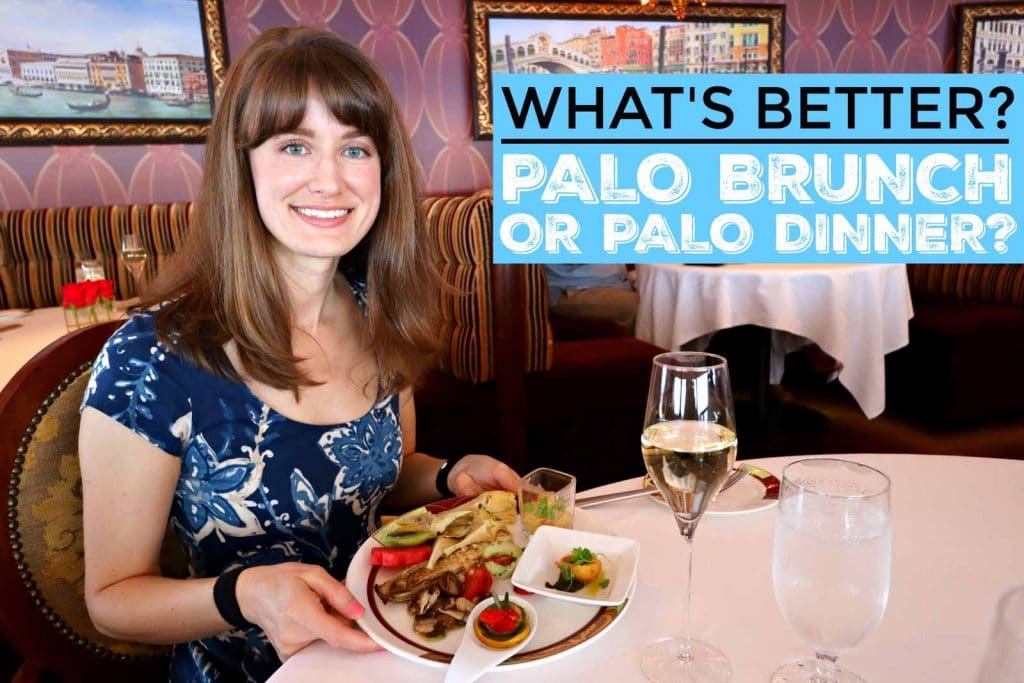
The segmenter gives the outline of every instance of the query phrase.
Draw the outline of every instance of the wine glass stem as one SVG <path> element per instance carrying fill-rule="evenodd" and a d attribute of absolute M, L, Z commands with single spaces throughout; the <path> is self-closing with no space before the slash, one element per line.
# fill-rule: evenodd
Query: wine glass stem
<path fill-rule="evenodd" d="M 684 615 L 684 632 L 679 656 L 681 660 L 688 661 L 692 659 L 691 636 L 692 602 L 692 580 L 693 558 L 693 540 L 692 533 L 688 534 L 684 532 L 682 537 L 684 538 L 686 571 Z"/>
<path fill-rule="evenodd" d="M 835 682 L 835 675 L 837 671 L 837 655 L 832 655 L 816 651 L 817 681 L 824 683 Z"/>

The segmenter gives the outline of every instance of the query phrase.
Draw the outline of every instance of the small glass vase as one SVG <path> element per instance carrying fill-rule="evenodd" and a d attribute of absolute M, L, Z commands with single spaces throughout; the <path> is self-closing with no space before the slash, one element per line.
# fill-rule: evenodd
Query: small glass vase
<path fill-rule="evenodd" d="M 88 281 L 69 284 L 62 287 L 64 317 L 68 332 L 91 325 L 116 319 L 117 315 L 114 305 L 113 284 L 112 280 L 101 280 L 97 281 Z"/>

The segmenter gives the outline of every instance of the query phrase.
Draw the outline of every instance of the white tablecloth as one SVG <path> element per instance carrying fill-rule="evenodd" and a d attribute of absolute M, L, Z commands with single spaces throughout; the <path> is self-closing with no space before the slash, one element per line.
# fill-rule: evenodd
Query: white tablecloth
<path fill-rule="evenodd" d="M 879 627 L 854 649 L 840 656 L 839 662 L 873 683 L 962 683 L 976 679 L 992 625 L 998 596 L 1012 585 L 1024 583 L 1024 539 L 1019 525 L 1024 516 L 1024 461 L 925 455 L 861 454 L 848 457 L 880 468 L 891 477 L 894 530 L 893 572 L 889 605 Z M 732 661 L 735 683 L 764 682 L 781 663 L 814 655 L 782 618 L 774 599 L 771 577 L 771 556 L 775 508 L 745 514 L 705 516 L 696 534 L 694 564 L 694 634 L 722 648 Z M 650 499 L 633 499 L 587 509 L 612 533 L 637 538 L 641 544 L 638 588 L 625 615 L 602 639 L 559 660 L 518 671 L 494 672 L 480 680 L 507 683 L 535 683 L 539 681 L 643 681 L 638 654 L 648 640 L 682 630 L 681 585 L 683 558 L 682 540 L 668 510 Z M 272 683 L 440 682 L 445 671 L 424 667 L 385 652 L 359 656 L 320 643 L 295 655 L 270 679 Z M 778 475 L 795 457 L 751 460 Z M 628 487 L 634 480 L 604 488 Z"/>
<path fill-rule="evenodd" d="M 16 320 L 0 323 L 0 388 L 1 390 L 20 368 L 36 354 L 51 343 L 67 333 L 63 309 L 59 307 L 49 307 L 30 310 L 27 315 Z M 114 303 L 116 315 L 126 319 L 126 309 L 135 299 L 125 301 L 118 301 Z"/>
<path fill-rule="evenodd" d="M 908 324 L 913 312 L 905 266 L 892 264 L 870 265 L 729 265 L 718 267 L 638 264 L 637 285 L 640 296 L 635 336 L 670 350 L 719 330 L 750 324 L 795 335 L 817 343 L 824 351 L 844 364 L 838 379 L 848 389 L 868 417 L 880 415 L 885 407 L 884 355 L 909 343 Z M 784 353 L 795 348 L 790 339 L 776 337 L 773 341 L 771 382 L 781 381 Z"/>
<path fill-rule="evenodd" d="M 24 317 L 0 324 L 0 389 L 2 389 L 18 370 L 37 353 L 66 332 L 63 309 L 59 307 L 33 309 Z"/>

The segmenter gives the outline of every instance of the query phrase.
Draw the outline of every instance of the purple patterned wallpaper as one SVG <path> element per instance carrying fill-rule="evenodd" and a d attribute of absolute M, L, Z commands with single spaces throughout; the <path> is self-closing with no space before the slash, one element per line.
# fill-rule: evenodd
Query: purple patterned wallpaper
<path fill-rule="evenodd" d="M 490 142 L 473 142 L 469 63 L 464 0 L 223 0 L 229 54 L 237 54 L 263 29 L 279 25 L 303 24 L 327 27 L 360 44 L 385 70 L 398 98 L 424 170 L 427 191 L 432 194 L 470 191 L 490 185 Z M 791 0 L 785 2 L 787 19 L 785 69 L 790 72 L 939 72 L 951 69 L 954 53 L 956 0 Z M 195 197 L 201 174 L 203 145 L 135 145 L 127 146 L 65 146 L 0 148 L 0 209 L 188 200 Z"/>

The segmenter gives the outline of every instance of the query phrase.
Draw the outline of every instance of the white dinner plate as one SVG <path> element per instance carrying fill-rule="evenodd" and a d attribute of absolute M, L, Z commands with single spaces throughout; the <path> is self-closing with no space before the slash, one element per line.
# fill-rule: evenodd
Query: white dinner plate
<path fill-rule="evenodd" d="M 751 465 L 751 473 L 730 489 L 713 500 L 708 507 L 704 514 L 743 514 L 773 507 L 778 501 L 780 482 L 776 476 L 767 470 Z M 664 499 L 656 491 L 651 498 L 664 505 Z M 643 486 L 653 486 L 648 474 L 643 479 Z"/>
<path fill-rule="evenodd" d="M 0 324 L 14 321 L 22 318 L 29 313 L 29 309 L 2 309 L 0 312 Z"/>
<path fill-rule="evenodd" d="M 462 641 L 464 628 L 455 629 L 438 639 L 426 639 L 414 633 L 406 603 L 383 604 L 372 587 L 394 575 L 399 570 L 372 567 L 370 563 L 371 548 L 381 545 L 371 538 L 360 547 L 349 566 L 346 581 L 347 588 L 367 611 L 357 620 L 362 629 L 382 647 L 403 658 L 431 667 L 446 667 Z M 526 648 L 498 666 L 497 670 L 519 669 L 558 658 L 596 641 L 622 618 L 637 587 L 635 582 L 628 588 L 626 600 L 617 606 L 599 606 L 575 604 L 539 595 L 519 596 L 529 601 L 538 612 L 537 631 Z M 585 511 L 576 510 L 574 525 L 578 528 L 594 529 Z M 492 592 L 499 595 L 513 591 L 512 582 L 507 580 L 495 580 Z"/>
<path fill-rule="evenodd" d="M 544 595 L 554 599 L 589 605 L 617 605 L 625 600 L 635 581 L 640 546 L 634 539 L 550 526 L 540 526 L 531 538 L 530 542 L 518 563 L 511 580 L 515 586 L 539 595 Z M 602 589 L 594 582 L 574 593 L 548 588 L 546 584 L 555 582 L 559 577 L 558 560 L 577 547 L 584 547 L 597 555 L 602 563 L 602 571 L 608 582 Z"/>

